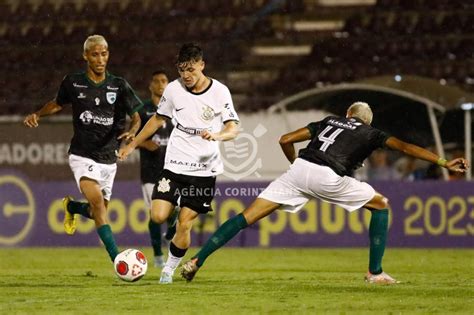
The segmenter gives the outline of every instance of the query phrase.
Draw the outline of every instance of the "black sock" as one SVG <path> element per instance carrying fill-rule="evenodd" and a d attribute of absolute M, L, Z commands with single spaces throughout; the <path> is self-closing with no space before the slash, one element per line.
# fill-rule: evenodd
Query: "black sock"
<path fill-rule="evenodd" d="M 163 254 L 161 247 L 161 225 L 154 222 L 150 219 L 148 225 L 149 229 L 149 233 L 154 253 L 154 256 L 162 256 Z"/>
<path fill-rule="evenodd" d="M 181 249 L 177 247 L 176 246 L 172 241 L 170 244 L 170 251 L 173 256 L 180 258 L 184 256 L 186 254 L 187 248 L 185 249 Z"/>

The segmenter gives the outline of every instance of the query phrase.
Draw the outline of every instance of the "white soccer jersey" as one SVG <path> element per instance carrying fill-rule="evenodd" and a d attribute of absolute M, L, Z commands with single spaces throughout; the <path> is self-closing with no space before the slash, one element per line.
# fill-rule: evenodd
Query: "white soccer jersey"
<path fill-rule="evenodd" d="M 175 173 L 194 176 L 214 176 L 223 173 L 223 165 L 220 155 L 218 142 L 205 140 L 199 135 L 205 130 L 214 133 L 221 131 L 225 122 L 239 119 L 234 107 L 229 89 L 225 85 L 212 78 L 211 83 L 207 89 L 199 93 L 190 92 L 179 78 L 168 84 L 164 92 L 157 110 L 157 114 L 174 119 L 177 124 L 170 136 L 165 158 L 165 168 Z"/>

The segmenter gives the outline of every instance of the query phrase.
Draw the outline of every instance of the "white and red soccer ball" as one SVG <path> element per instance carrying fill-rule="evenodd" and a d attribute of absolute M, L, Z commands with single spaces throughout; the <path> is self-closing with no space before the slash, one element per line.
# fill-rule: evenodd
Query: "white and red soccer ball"
<path fill-rule="evenodd" d="M 136 249 L 126 249 L 117 255 L 114 261 L 114 268 L 116 273 L 119 278 L 125 281 L 130 282 L 138 281 L 140 279 L 146 274 L 147 270 L 147 260 L 144 254 L 140 251 Z"/>

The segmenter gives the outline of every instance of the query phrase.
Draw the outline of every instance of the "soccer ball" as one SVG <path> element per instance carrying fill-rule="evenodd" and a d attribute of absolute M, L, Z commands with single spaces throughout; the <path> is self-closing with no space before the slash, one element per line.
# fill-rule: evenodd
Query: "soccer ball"
<path fill-rule="evenodd" d="M 114 261 L 114 268 L 116 273 L 119 278 L 127 282 L 132 282 L 137 281 L 145 275 L 147 271 L 147 260 L 145 256 L 141 251 L 134 249 L 126 249 L 117 255 Z"/>

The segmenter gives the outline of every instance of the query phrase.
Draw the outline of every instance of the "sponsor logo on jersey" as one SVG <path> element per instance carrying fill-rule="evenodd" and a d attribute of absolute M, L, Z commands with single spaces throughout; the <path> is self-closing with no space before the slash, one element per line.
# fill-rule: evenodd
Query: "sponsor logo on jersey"
<path fill-rule="evenodd" d="M 114 121 L 113 117 L 104 117 L 96 116 L 90 111 L 84 111 L 84 112 L 80 114 L 79 119 L 81 120 L 84 125 L 96 124 L 101 125 L 108 126 L 112 125 Z"/>
<path fill-rule="evenodd" d="M 355 130 L 359 126 L 363 124 L 356 121 L 352 123 L 353 122 L 347 122 L 349 123 L 342 122 L 332 119 L 331 118 L 328 122 L 328 124 L 346 129 Z"/>
<path fill-rule="evenodd" d="M 109 90 L 116 91 L 120 88 L 116 87 L 112 87 L 107 85 L 107 89 Z"/>
<path fill-rule="evenodd" d="M 85 85 L 81 85 L 79 84 L 74 82 L 73 85 L 74 87 L 79 88 L 87 88 L 89 87 Z"/>
<path fill-rule="evenodd" d="M 170 184 L 169 186 L 170 181 L 169 179 L 163 178 L 158 182 L 158 184 L 157 191 L 165 193 L 170 191 Z"/>
<path fill-rule="evenodd" d="M 116 100 L 117 96 L 117 93 L 115 92 L 107 92 L 106 95 L 107 102 L 110 104 L 114 104 Z"/>
<path fill-rule="evenodd" d="M 233 109 L 232 110 L 229 103 L 226 103 L 224 106 L 225 109 L 229 112 L 228 115 L 229 117 L 234 118 L 235 116 Z"/>
<path fill-rule="evenodd" d="M 190 168 L 197 169 L 207 169 L 208 165 L 205 163 L 186 162 L 182 161 L 174 160 L 172 159 L 168 162 L 171 164 L 183 166 L 186 166 Z"/>
<path fill-rule="evenodd" d="M 84 93 L 80 92 L 80 93 L 77 97 L 78 99 L 82 99 L 86 98 L 86 95 Z"/>
<path fill-rule="evenodd" d="M 215 116 L 214 111 L 210 106 L 206 105 L 202 108 L 203 111 L 201 117 L 203 120 L 208 121 L 212 120 L 214 117 Z"/>

